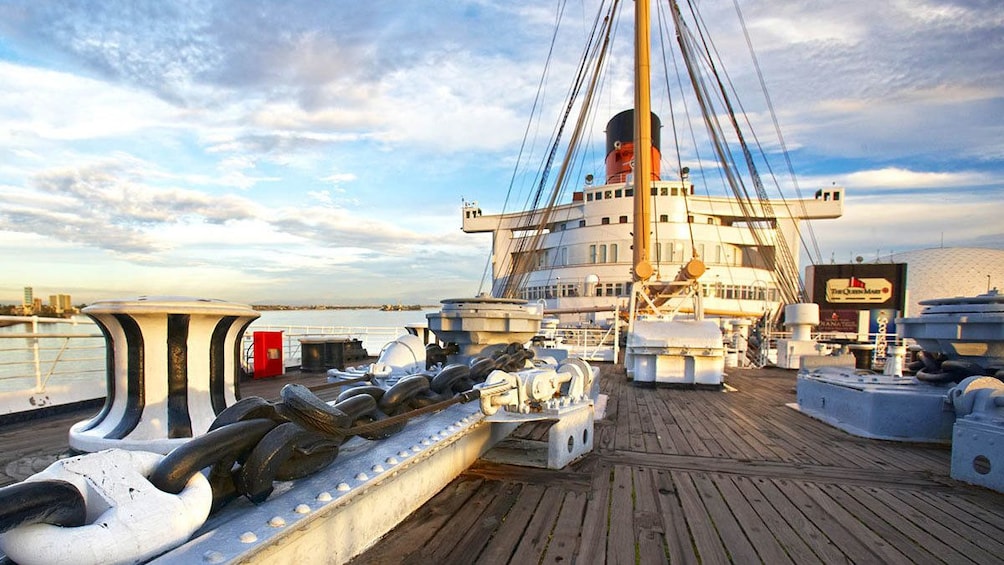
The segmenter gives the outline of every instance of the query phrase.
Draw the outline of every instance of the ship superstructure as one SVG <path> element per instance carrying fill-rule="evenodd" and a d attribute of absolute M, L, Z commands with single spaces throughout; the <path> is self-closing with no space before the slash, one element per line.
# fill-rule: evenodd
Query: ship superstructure
<path fill-rule="evenodd" d="M 509 295 L 532 301 L 543 300 L 547 310 L 556 312 L 566 321 L 578 320 L 581 313 L 590 312 L 589 320 L 609 319 L 615 307 L 625 310 L 630 296 L 632 279 L 633 212 L 634 186 L 631 171 L 633 110 L 625 110 L 607 123 L 606 180 L 595 185 L 589 177 L 573 192 L 571 202 L 559 204 L 547 211 L 540 209 L 502 214 L 484 214 L 476 202 L 464 202 L 462 230 L 468 233 L 492 233 L 493 296 Z M 706 315 L 757 318 L 774 311 L 785 301 L 777 273 L 785 266 L 779 257 L 778 244 L 797 249 L 801 221 L 838 218 L 843 214 L 844 188 L 834 186 L 818 190 L 812 199 L 757 201 L 743 204 L 733 197 L 701 195 L 684 168 L 677 180 L 664 179 L 658 165 L 659 139 L 653 135 L 653 166 L 651 187 L 650 258 L 655 280 L 672 280 L 692 258 L 699 258 L 708 268 L 699 281 Z M 653 132 L 659 132 L 659 119 L 653 114 Z M 794 258 L 797 279 L 798 258 Z"/>

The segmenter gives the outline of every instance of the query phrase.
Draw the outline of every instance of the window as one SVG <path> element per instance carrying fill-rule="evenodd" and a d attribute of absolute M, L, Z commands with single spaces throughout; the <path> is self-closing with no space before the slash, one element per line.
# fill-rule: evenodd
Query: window
<path fill-rule="evenodd" d="M 602 192 L 598 192 L 596 193 L 595 194 L 595 200 L 602 200 Z"/>
<path fill-rule="evenodd" d="M 839 201 L 840 199 L 840 194 L 839 192 L 835 192 L 834 194 L 833 192 L 833 200 L 835 201 Z"/>
<path fill-rule="evenodd" d="M 578 227 L 583 228 L 581 227 L 586 227 L 586 222 L 583 218 L 582 220 L 579 220 Z"/>
<path fill-rule="evenodd" d="M 672 188 L 671 192 L 672 196 L 677 196 L 679 195 L 679 191 L 678 187 L 672 187 Z"/>
<path fill-rule="evenodd" d="M 609 244 L 609 256 L 610 262 L 615 263 L 618 261 L 618 244 Z"/>
<path fill-rule="evenodd" d="M 597 263 L 597 245 L 589 245 L 589 262 L 594 264 Z"/>
<path fill-rule="evenodd" d="M 624 215 L 623 215 L 619 217 L 619 223 L 626 224 L 628 221 L 628 216 Z"/>
<path fill-rule="evenodd" d="M 560 229 L 561 231 L 565 231 L 567 228 L 567 224 L 563 224 L 565 223 L 561 224 Z"/>
<path fill-rule="evenodd" d="M 587 193 L 586 197 L 587 201 L 592 201 L 593 199 L 593 193 Z"/>
<path fill-rule="evenodd" d="M 601 224 L 604 225 L 609 225 L 610 223 L 610 218 L 608 217 L 603 217 L 601 220 Z"/>
<path fill-rule="evenodd" d="M 598 262 L 601 263 L 607 263 L 607 245 L 599 245 L 598 248 L 599 253 L 599 257 Z"/>
<path fill-rule="evenodd" d="M 688 223 L 694 223 L 694 219 L 695 219 L 693 215 L 688 215 L 687 220 Z"/>
<path fill-rule="evenodd" d="M 634 189 L 632 188 L 627 188 L 624 193 L 626 197 L 633 197 L 634 193 Z"/>
<path fill-rule="evenodd" d="M 661 187 L 660 192 L 660 193 L 662 196 L 666 196 L 668 195 L 668 191 L 667 187 Z"/>
<path fill-rule="evenodd" d="M 623 193 L 621 189 L 616 189 L 614 192 L 615 197 L 617 198 L 621 198 Z"/>
<path fill-rule="evenodd" d="M 659 222 L 666 223 L 669 221 L 668 215 L 667 214 L 663 214 L 659 216 Z"/>
<path fill-rule="evenodd" d="M 656 187 L 652 187 L 651 190 L 651 196 L 657 196 L 658 189 Z"/>
<path fill-rule="evenodd" d="M 608 190 L 604 192 L 604 197 L 605 199 L 609 199 L 612 198 L 612 191 Z"/>
<path fill-rule="evenodd" d="M 709 225 L 713 225 L 715 224 L 715 220 L 713 217 L 709 217 L 708 219 L 707 217 L 707 222 Z"/>

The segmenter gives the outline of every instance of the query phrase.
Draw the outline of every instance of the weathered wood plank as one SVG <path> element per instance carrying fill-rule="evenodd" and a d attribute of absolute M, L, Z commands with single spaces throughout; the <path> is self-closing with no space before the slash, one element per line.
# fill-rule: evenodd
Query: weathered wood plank
<path fill-rule="evenodd" d="M 1000 558 L 1004 553 L 999 553 L 1001 544 L 992 539 L 986 538 L 962 522 L 954 520 L 948 514 L 911 496 L 898 497 L 894 492 L 869 487 L 867 490 L 875 499 L 880 500 L 891 507 L 899 507 L 904 518 L 926 533 L 929 540 L 936 540 L 947 545 L 949 544 L 964 556 L 979 563 L 987 563 Z"/>
<path fill-rule="evenodd" d="M 750 563 L 757 560 L 757 554 L 745 532 L 730 508 L 725 502 L 711 475 L 704 473 L 691 473 L 690 475 L 724 545 L 729 555 L 734 562 L 743 563 Z"/>
<path fill-rule="evenodd" d="M 710 517 L 694 484 L 689 473 L 675 472 L 670 473 L 682 506 L 685 519 L 690 529 L 701 564 L 722 564 L 729 563 L 730 559 Z"/>
<path fill-rule="evenodd" d="M 954 549 L 924 535 L 924 532 L 907 521 L 895 510 L 878 501 L 865 489 L 845 484 L 839 488 L 833 485 L 823 485 L 824 490 L 845 509 L 873 531 L 908 557 L 911 562 L 936 562 L 940 560 L 950 563 L 967 563 L 967 559 L 957 553 Z"/>
<path fill-rule="evenodd" d="M 585 564 L 603 563 L 605 559 L 611 482 L 612 467 L 604 462 L 597 465 L 594 471 L 592 489 L 587 500 L 578 554 L 578 561 Z"/>
<path fill-rule="evenodd" d="M 546 548 L 559 512 L 564 494 L 559 488 L 547 488 L 522 537 L 517 545 L 510 562 L 515 564 L 532 563 L 539 563 Z"/>
<path fill-rule="evenodd" d="M 531 484 L 522 486 L 516 500 L 487 544 L 481 552 L 477 560 L 478 563 L 493 564 L 509 562 L 516 547 L 542 498 L 545 487 Z"/>
<path fill-rule="evenodd" d="M 800 492 L 795 493 L 794 500 L 790 499 L 788 495 L 789 490 L 782 491 L 776 482 L 764 477 L 750 477 L 750 481 L 777 512 L 780 517 L 789 525 L 791 529 L 813 552 L 821 560 L 825 563 L 837 563 L 848 562 L 848 558 L 809 517 L 805 515 L 796 502 L 804 498 Z M 788 547 L 797 547 L 795 543 Z"/>
<path fill-rule="evenodd" d="M 448 518 L 441 528 L 443 534 L 430 536 L 412 549 L 402 563 L 406 565 L 417 565 L 428 563 L 443 562 L 451 551 L 458 550 L 458 542 L 471 527 L 479 522 L 482 512 L 491 504 L 502 489 L 503 484 L 496 482 L 483 482 L 477 493 L 456 509 Z"/>
<path fill-rule="evenodd" d="M 851 538 L 857 541 L 873 555 L 869 560 L 878 559 L 887 563 L 897 563 L 906 561 L 907 557 L 892 543 L 884 539 L 868 528 L 849 512 L 832 499 L 818 486 L 812 483 L 801 482 L 797 486 L 807 494 L 818 506 L 825 513 L 832 517 L 835 528 L 826 531 L 842 549 Z"/>
<path fill-rule="evenodd" d="M 655 470 L 655 486 L 659 512 L 666 543 L 666 550 L 671 564 L 697 565 L 698 561 L 695 545 L 688 528 L 681 501 L 670 473 L 664 470 Z"/>
<path fill-rule="evenodd" d="M 632 468 L 628 466 L 615 466 L 613 468 L 613 476 L 612 487 L 610 491 L 610 523 L 606 549 L 606 564 L 611 565 L 633 565 L 636 560 L 634 533 L 634 507 L 633 503 L 635 496 L 632 478 Z"/>
<path fill-rule="evenodd" d="M 665 535 L 659 513 L 654 479 L 651 470 L 643 467 L 633 467 L 632 472 L 635 505 L 634 510 L 633 528 L 635 536 L 635 542 L 640 563 L 658 563 L 666 560 Z"/>
<path fill-rule="evenodd" d="M 768 528 L 758 512 L 743 495 L 728 476 L 715 473 L 711 478 L 738 524 L 740 526 L 762 562 L 772 564 L 793 563 L 785 550 Z"/>
<path fill-rule="evenodd" d="M 360 564 L 374 562 L 391 563 L 403 563 L 414 549 L 422 546 L 430 540 L 436 538 L 440 530 L 459 509 L 463 507 L 475 494 L 484 482 L 480 480 L 468 480 L 454 481 L 451 488 L 442 490 L 427 503 L 417 510 L 365 553 L 351 562 Z"/>
<path fill-rule="evenodd" d="M 447 543 L 447 552 L 441 561 L 447 563 L 474 563 L 492 535 L 497 529 L 518 498 L 521 490 L 520 485 L 512 483 L 495 483 L 500 487 L 495 496 L 489 500 L 487 496 L 475 498 L 469 506 L 475 507 L 473 512 L 459 512 L 447 526 L 448 529 L 458 529 L 459 539 L 451 548 Z M 438 560 L 438 556 L 433 555 L 432 559 Z M 479 512 L 477 506 L 482 506 Z"/>
<path fill-rule="evenodd" d="M 588 493 L 566 492 L 551 539 L 547 546 L 543 561 L 550 563 L 573 563 L 580 543 L 580 535 Z"/>
<path fill-rule="evenodd" d="M 764 496 L 752 479 L 741 476 L 733 476 L 729 478 L 737 490 L 745 499 L 756 515 L 763 523 L 765 528 L 782 548 L 787 557 L 796 563 L 803 565 L 810 563 L 823 562 L 798 535 Z M 755 542 L 758 552 L 760 552 L 760 544 Z M 733 498 L 726 499 L 731 503 Z"/>

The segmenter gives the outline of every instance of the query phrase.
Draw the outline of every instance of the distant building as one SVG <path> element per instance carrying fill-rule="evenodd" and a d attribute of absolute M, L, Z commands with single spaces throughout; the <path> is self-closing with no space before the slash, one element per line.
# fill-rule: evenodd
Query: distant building
<path fill-rule="evenodd" d="M 24 287 L 23 301 L 22 305 L 26 307 L 32 306 L 34 302 L 33 299 L 33 287 Z"/>
<path fill-rule="evenodd" d="M 73 311 L 71 296 L 66 294 L 49 295 L 49 304 L 56 314 L 60 314 Z"/>

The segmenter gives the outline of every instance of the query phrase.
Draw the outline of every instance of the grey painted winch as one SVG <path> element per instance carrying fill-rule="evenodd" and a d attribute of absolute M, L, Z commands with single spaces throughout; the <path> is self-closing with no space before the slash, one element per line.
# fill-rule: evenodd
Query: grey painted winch
<path fill-rule="evenodd" d="M 205 433 L 217 415 L 236 401 L 241 339 L 248 325 L 260 315 L 249 306 L 216 300 L 183 297 L 142 297 L 100 301 L 82 310 L 101 328 L 107 343 L 107 399 L 99 415 L 71 427 L 68 442 L 73 449 L 90 452 L 111 448 L 139 449 L 164 454 L 191 438 Z"/>

